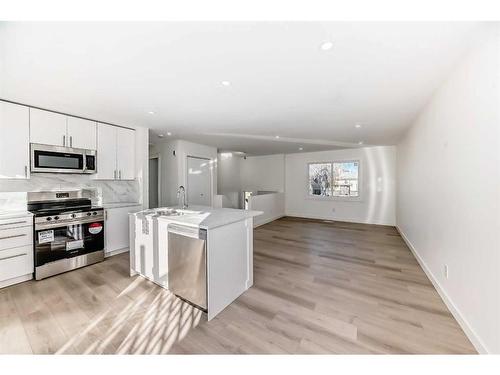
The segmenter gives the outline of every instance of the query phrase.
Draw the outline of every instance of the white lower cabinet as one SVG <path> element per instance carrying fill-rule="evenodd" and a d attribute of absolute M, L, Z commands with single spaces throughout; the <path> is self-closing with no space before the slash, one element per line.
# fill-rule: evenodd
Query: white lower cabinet
<path fill-rule="evenodd" d="M 0 288 L 31 279 L 34 271 L 33 229 L 32 215 L 4 219 L 0 218 Z"/>
<path fill-rule="evenodd" d="M 128 251 L 129 245 L 129 213 L 136 212 L 142 210 L 142 206 L 136 205 L 137 206 L 132 206 L 112 208 L 105 209 L 105 256 L 109 256 L 121 252 Z"/>

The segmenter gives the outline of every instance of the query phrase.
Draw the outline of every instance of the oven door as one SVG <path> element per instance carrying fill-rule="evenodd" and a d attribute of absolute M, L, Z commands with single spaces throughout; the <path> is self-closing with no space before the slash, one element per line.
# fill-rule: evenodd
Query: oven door
<path fill-rule="evenodd" d="M 63 225 L 56 223 L 35 225 L 34 241 L 35 245 L 35 266 L 40 266 L 50 262 L 86 254 L 96 251 L 104 249 L 104 221 L 100 219 L 96 221 L 90 221 L 83 223 L 74 223 Z"/>
<path fill-rule="evenodd" d="M 85 150 L 64 147 L 35 144 L 31 144 L 31 172 L 41 172 L 64 173 L 84 173 L 85 167 Z"/>

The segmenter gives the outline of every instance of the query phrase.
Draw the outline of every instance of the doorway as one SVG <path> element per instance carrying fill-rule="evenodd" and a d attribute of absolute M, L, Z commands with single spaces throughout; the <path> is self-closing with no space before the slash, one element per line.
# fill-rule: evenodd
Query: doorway
<path fill-rule="evenodd" d="M 196 205 L 211 206 L 212 202 L 211 191 L 211 183 L 212 179 L 211 172 L 211 164 L 209 159 L 187 156 L 187 199 L 189 205 Z"/>
<path fill-rule="evenodd" d="M 159 156 L 152 156 L 149 160 L 149 208 L 156 208 L 160 207 L 161 201 L 161 181 L 160 160 Z"/>

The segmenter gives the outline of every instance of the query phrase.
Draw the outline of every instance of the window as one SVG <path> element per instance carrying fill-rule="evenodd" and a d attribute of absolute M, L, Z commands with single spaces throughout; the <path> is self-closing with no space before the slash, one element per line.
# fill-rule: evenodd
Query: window
<path fill-rule="evenodd" d="M 310 163 L 309 166 L 308 177 L 309 175 L 309 195 L 315 196 L 319 196 L 328 197 L 332 196 L 332 190 L 331 186 L 332 180 L 332 163 Z"/>
<path fill-rule="evenodd" d="M 328 197 L 359 197 L 359 161 L 343 161 L 341 162 L 334 162 L 312 163 L 308 164 L 308 192 L 309 196 Z"/>
<path fill-rule="evenodd" d="M 351 161 L 347 162 L 333 162 L 333 196 L 338 197 L 358 197 L 359 195 L 358 181 L 359 173 L 359 162 L 355 161 Z"/>

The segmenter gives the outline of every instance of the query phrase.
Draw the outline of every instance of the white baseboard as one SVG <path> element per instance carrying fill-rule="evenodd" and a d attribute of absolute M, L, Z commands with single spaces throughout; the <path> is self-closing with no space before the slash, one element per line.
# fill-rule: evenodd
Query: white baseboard
<path fill-rule="evenodd" d="M 301 213 L 286 212 L 284 216 L 288 216 L 298 218 L 317 220 L 334 221 L 351 223 L 360 224 L 376 225 L 383 226 L 388 226 L 395 227 L 396 225 L 395 223 L 373 222 L 367 221 L 363 221 L 355 220 L 347 218 L 334 218 L 325 216 L 317 215 L 305 215 Z"/>
<path fill-rule="evenodd" d="M 2 288 L 30 280 L 33 279 L 33 274 L 28 274 L 26 275 L 25 275 L 13 278 L 6 280 L 4 280 L 0 282 L 0 288 Z"/>
<path fill-rule="evenodd" d="M 267 219 L 262 222 L 261 222 L 257 224 L 255 222 L 255 217 L 254 220 L 254 228 L 256 228 L 263 225 L 271 222 L 281 218 L 285 216 L 285 214 L 281 214 Z"/>
<path fill-rule="evenodd" d="M 122 253 L 129 252 L 129 248 L 128 247 L 126 248 L 120 249 L 109 252 L 105 252 L 105 258 L 120 254 Z"/>
<path fill-rule="evenodd" d="M 445 304 L 462 329 L 477 351 L 481 354 L 489 354 L 489 352 L 480 338 L 475 332 L 457 307 L 445 291 L 435 276 L 420 256 L 411 242 L 400 228 L 397 225 L 396 228 L 404 241 L 431 282 Z"/>

